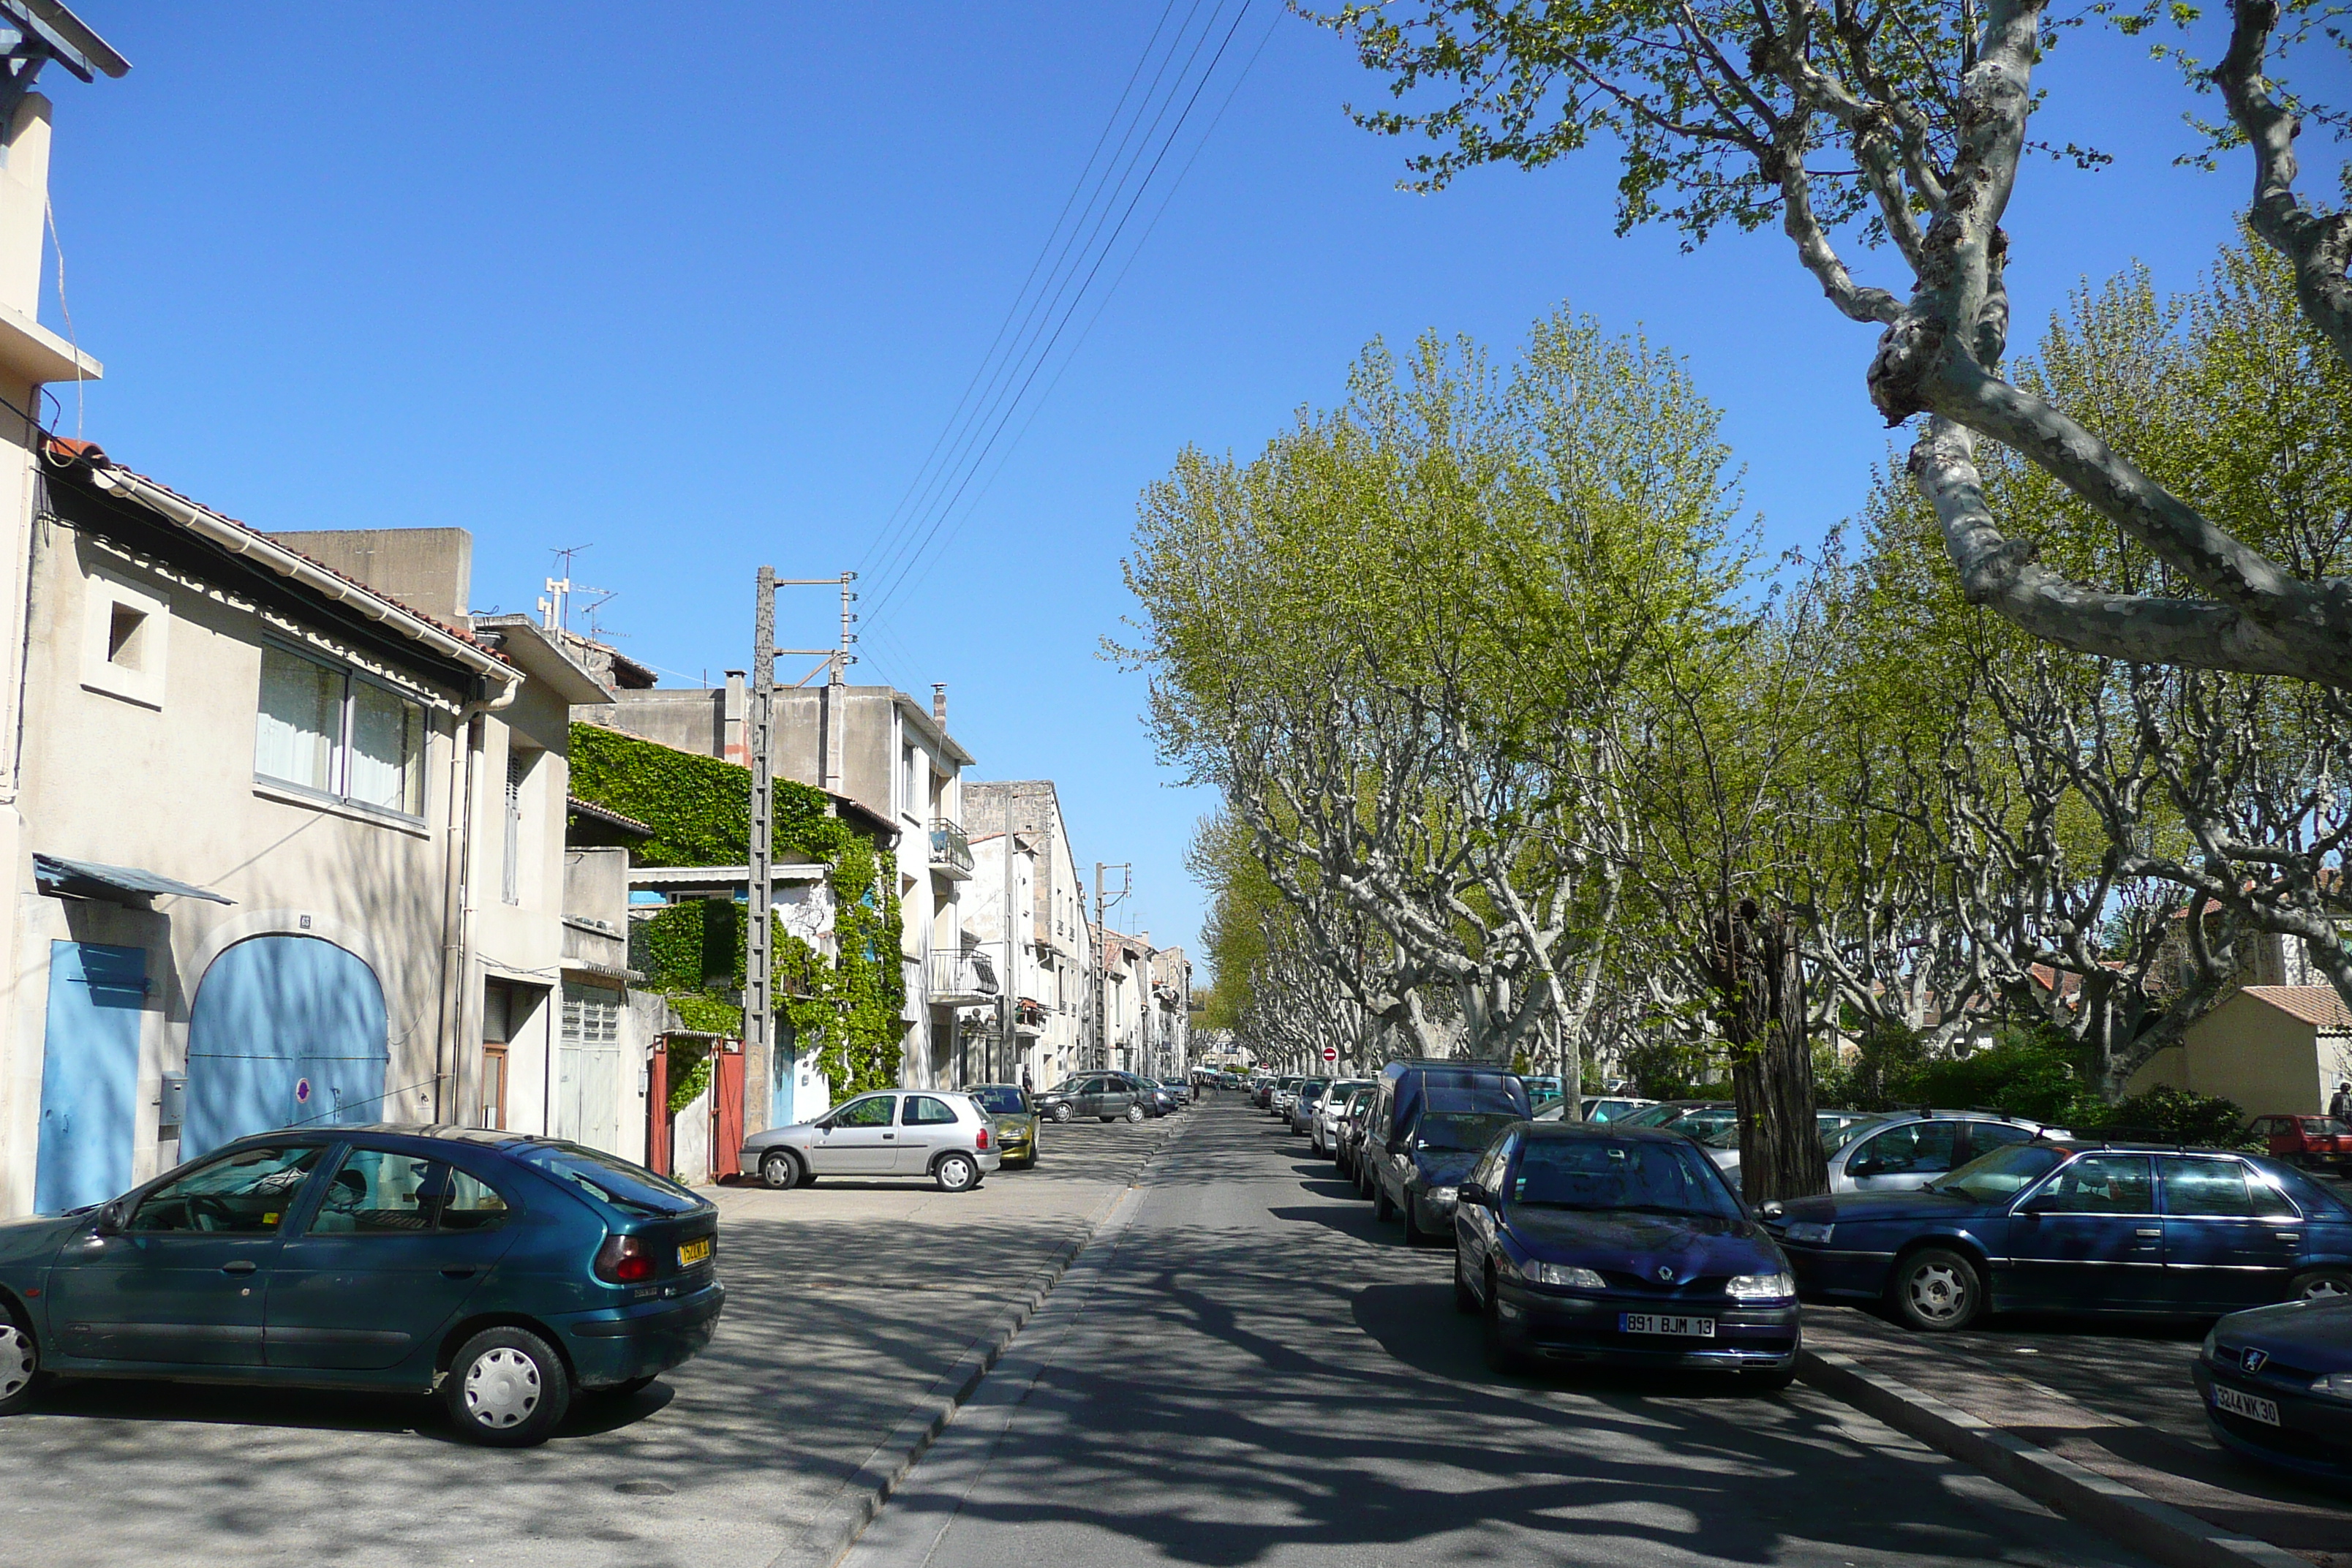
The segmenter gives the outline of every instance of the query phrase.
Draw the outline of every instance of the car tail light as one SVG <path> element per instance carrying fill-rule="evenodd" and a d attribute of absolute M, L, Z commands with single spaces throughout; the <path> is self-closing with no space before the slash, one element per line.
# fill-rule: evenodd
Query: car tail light
<path fill-rule="evenodd" d="M 978 1130 L 976 1137 L 976 1148 L 981 1151 L 986 1151 L 990 1145 L 990 1131 L 984 1126 Z"/>
<path fill-rule="evenodd" d="M 656 1273 L 656 1264 L 655 1250 L 637 1236 L 612 1236 L 604 1242 L 594 1259 L 593 1271 L 598 1278 L 613 1283 L 633 1284 L 650 1280 Z"/>

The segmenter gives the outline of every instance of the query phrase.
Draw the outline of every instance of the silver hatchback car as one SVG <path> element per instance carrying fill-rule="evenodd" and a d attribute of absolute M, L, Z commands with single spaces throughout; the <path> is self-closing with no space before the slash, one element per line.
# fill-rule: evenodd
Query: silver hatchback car
<path fill-rule="evenodd" d="M 943 1192 L 968 1192 L 1001 1165 L 990 1114 L 968 1095 L 954 1092 L 890 1090 L 856 1096 L 814 1121 L 762 1131 L 745 1138 L 741 1164 L 772 1188 L 795 1188 L 825 1175 L 929 1178 Z"/>

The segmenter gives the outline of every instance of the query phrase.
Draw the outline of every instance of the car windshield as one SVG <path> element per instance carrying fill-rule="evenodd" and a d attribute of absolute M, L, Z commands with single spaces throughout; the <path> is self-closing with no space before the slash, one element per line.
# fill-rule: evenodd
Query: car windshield
<path fill-rule="evenodd" d="M 1511 1179 L 1507 1201 L 1531 1206 L 1583 1211 L 1633 1211 L 1699 1215 L 1729 1220 L 1740 1218 L 1739 1210 L 1706 1156 L 1689 1142 L 1618 1140 L 1602 1137 L 1533 1138 L 1527 1142 Z"/>
<path fill-rule="evenodd" d="M 1664 1126 L 1682 1115 L 1682 1109 L 1669 1104 L 1658 1104 L 1646 1107 L 1611 1119 L 1612 1125 L 1644 1127 Z"/>
<path fill-rule="evenodd" d="M 985 1086 L 966 1091 L 991 1115 L 1015 1116 L 1025 1114 L 1028 1109 L 1024 1094 L 1019 1089 L 1010 1086 Z"/>
<path fill-rule="evenodd" d="M 2046 1145 L 2014 1144 L 1983 1155 L 1929 1185 L 1931 1191 L 1949 1193 L 1980 1202 L 1997 1201 L 2009 1196 L 2037 1181 L 2063 1160 L 2063 1152 Z"/>
<path fill-rule="evenodd" d="M 1420 1121 L 1417 1136 L 1421 1148 L 1441 1151 L 1477 1151 L 1486 1149 L 1498 1132 L 1520 1120 L 1517 1115 L 1443 1112 L 1424 1114 Z"/>
<path fill-rule="evenodd" d="M 688 1213 L 703 1206 L 704 1200 L 687 1188 L 642 1167 L 601 1152 L 568 1142 L 529 1144 L 514 1150 L 515 1158 L 545 1174 L 583 1189 L 607 1204 L 639 1214 L 666 1215 Z"/>

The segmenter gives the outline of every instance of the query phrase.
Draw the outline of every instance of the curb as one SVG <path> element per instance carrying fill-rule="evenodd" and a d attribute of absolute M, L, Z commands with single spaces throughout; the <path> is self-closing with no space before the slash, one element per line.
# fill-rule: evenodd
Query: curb
<path fill-rule="evenodd" d="M 769 1568 L 814 1563 L 817 1568 L 836 1568 L 940 1434 L 947 1428 L 1060 1282 L 1072 1262 L 1095 1239 L 1120 1203 L 1123 1194 L 1112 1195 L 1086 1223 L 1083 1231 L 1056 1250 L 1026 1296 L 1016 1300 L 930 1388 L 949 1388 L 943 1395 L 930 1391 L 898 1422 L 841 1486 L 838 1503 L 770 1560 Z M 1191 1125 L 1189 1117 L 1147 1149 L 1127 1184 L 1131 1191 L 1150 1163 Z"/>
<path fill-rule="evenodd" d="M 2170 1568 L 2311 1568 L 2307 1560 L 2268 1542 L 2232 1533 L 2032 1444 L 1892 1377 L 1866 1370 L 1854 1359 L 1834 1352 L 1803 1351 L 1800 1352 L 1799 1373 L 1804 1383 L 1990 1476 L 2012 1489 Z"/>

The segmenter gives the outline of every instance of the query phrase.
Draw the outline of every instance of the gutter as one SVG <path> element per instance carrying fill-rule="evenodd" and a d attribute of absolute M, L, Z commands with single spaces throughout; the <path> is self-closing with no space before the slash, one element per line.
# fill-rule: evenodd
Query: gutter
<path fill-rule="evenodd" d="M 493 710 L 509 705 L 524 679 L 522 670 L 254 531 L 230 522 L 120 467 L 91 465 L 88 468 L 92 481 L 100 489 L 131 500 L 233 554 L 248 558 L 310 590 L 394 629 L 488 680 L 502 683 L 507 689 L 488 704 Z"/>

